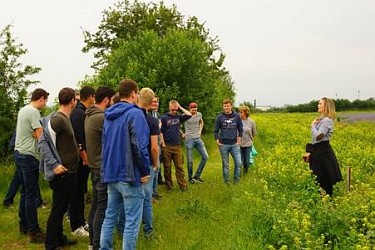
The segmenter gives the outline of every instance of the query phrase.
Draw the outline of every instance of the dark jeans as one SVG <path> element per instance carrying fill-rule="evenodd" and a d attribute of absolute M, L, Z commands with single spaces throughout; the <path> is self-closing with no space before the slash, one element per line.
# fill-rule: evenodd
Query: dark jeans
<path fill-rule="evenodd" d="M 89 217 L 90 243 L 93 247 L 94 250 L 100 249 L 100 240 L 101 228 L 104 220 L 108 197 L 107 190 L 107 185 L 100 182 L 100 174 L 91 173 L 92 191 L 92 200 L 90 212 Z"/>
<path fill-rule="evenodd" d="M 82 162 L 81 160 L 78 168 L 77 179 L 77 183 L 75 186 L 75 190 L 74 190 L 72 198 L 69 205 L 69 210 L 70 222 L 71 230 L 73 231 L 80 227 L 85 225 L 84 210 L 85 210 L 84 195 L 87 191 L 87 182 L 89 174 L 89 168 L 88 166 L 84 166 L 83 167 Z"/>
<path fill-rule="evenodd" d="M 63 174 L 55 177 L 55 179 L 49 182 L 49 185 L 52 190 L 52 206 L 49 217 L 47 223 L 46 239 L 45 244 L 45 250 L 54 249 L 62 244 L 64 240 L 63 229 L 63 217 L 66 212 L 68 208 L 69 203 L 75 190 L 77 181 L 77 174 Z"/>
<path fill-rule="evenodd" d="M 3 204 L 3 205 L 7 206 L 12 204 L 14 203 L 14 199 L 21 185 L 19 173 L 18 168 L 16 168 L 14 175 L 9 185 L 8 190 L 4 199 Z M 40 189 L 38 184 L 38 189 L 37 206 L 42 204 L 43 201 L 41 197 L 41 194 Z"/>
<path fill-rule="evenodd" d="M 247 172 L 249 168 L 250 164 L 250 155 L 252 147 L 252 146 L 248 147 L 240 147 L 241 153 L 241 159 L 244 169 L 245 172 Z"/>
<path fill-rule="evenodd" d="M 30 155 L 22 154 L 15 150 L 14 155 L 19 175 L 19 178 L 21 186 L 21 197 L 19 207 L 19 217 L 20 219 L 19 224 L 25 228 L 27 228 L 28 232 L 35 232 L 40 230 L 38 222 L 37 207 L 38 192 L 39 188 L 38 182 L 39 178 L 39 161 L 34 157 Z"/>

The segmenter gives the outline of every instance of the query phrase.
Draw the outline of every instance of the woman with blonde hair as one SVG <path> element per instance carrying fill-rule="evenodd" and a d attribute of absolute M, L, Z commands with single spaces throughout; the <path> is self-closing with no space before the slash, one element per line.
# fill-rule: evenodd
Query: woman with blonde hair
<path fill-rule="evenodd" d="M 329 142 L 329 141 L 333 134 L 333 127 L 336 116 L 335 107 L 333 99 L 323 97 L 318 104 L 318 111 L 321 115 L 312 121 L 311 126 L 312 142 L 306 145 L 306 153 L 303 158 L 304 158 L 305 162 L 308 162 L 313 174 L 317 176 L 317 181 L 323 190 L 332 197 L 333 191 L 333 185 L 342 180 L 342 176 L 340 170 L 335 154 Z"/>
<path fill-rule="evenodd" d="M 256 127 L 255 122 L 251 119 L 249 117 L 250 111 L 249 107 L 244 105 L 245 106 L 240 106 L 239 111 L 240 116 L 243 126 L 243 133 L 241 143 L 240 145 L 241 159 L 243 166 L 244 173 L 247 173 L 250 166 L 250 155 L 252 148 L 253 144 L 253 140 L 256 134 Z"/>

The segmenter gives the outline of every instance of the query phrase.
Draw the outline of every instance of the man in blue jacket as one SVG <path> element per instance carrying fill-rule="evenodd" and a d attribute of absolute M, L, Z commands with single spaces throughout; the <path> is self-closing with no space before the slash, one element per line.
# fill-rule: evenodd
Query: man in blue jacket
<path fill-rule="evenodd" d="M 243 127 L 242 122 L 240 117 L 237 113 L 232 110 L 232 101 L 229 99 L 225 99 L 223 102 L 223 112 L 217 116 L 215 123 L 214 134 L 216 142 L 219 148 L 222 159 L 222 167 L 224 182 L 228 184 L 229 182 L 229 152 L 232 156 L 235 164 L 234 171 L 234 183 L 238 183 L 240 179 L 241 160 L 240 147 L 241 140 L 243 131 Z"/>
<path fill-rule="evenodd" d="M 150 159 L 148 149 L 150 134 L 149 128 L 144 113 L 136 104 L 139 96 L 137 83 L 130 79 L 120 81 L 119 90 L 120 101 L 106 110 L 103 131 L 103 143 L 101 177 L 101 182 L 107 184 L 108 192 L 108 200 L 105 218 L 103 223 L 100 241 L 101 249 L 113 249 L 113 228 L 117 221 L 120 209 L 124 209 L 125 219 L 125 226 L 123 234 L 123 240 L 122 249 L 135 249 L 141 221 L 144 196 L 142 184 L 148 182 L 150 178 Z"/>

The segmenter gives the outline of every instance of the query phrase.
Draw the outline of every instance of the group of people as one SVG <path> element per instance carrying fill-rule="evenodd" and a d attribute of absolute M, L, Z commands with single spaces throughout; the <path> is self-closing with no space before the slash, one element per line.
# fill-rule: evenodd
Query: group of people
<path fill-rule="evenodd" d="M 168 192 L 173 190 L 172 171 L 172 161 L 175 167 L 176 180 L 181 191 L 187 191 L 187 183 L 183 167 L 182 138 L 184 138 L 186 147 L 188 180 L 190 184 L 203 183 L 201 175 L 209 157 L 201 136 L 204 124 L 197 102 L 190 103 L 189 110 L 185 109 L 175 100 L 169 101 L 169 111 L 161 116 L 157 113 L 159 99 L 150 88 L 139 89 L 137 83 L 130 79 L 124 79 L 119 84 L 117 98 L 113 89 L 103 86 L 96 90 L 90 87 L 83 87 L 77 100 L 76 92 L 69 87 L 61 89 L 58 95 L 59 110 L 41 119 L 40 111 L 46 106 L 49 93 L 42 89 L 33 90 L 30 104 L 22 108 L 18 114 L 14 151 L 14 155 L 21 187 L 21 196 L 19 208 L 19 223 L 20 233 L 28 235 L 31 243 L 44 243 L 46 249 L 60 249 L 68 245 L 75 245 L 78 241 L 67 238 L 63 231 L 63 220 L 65 213 L 69 214 L 72 235 L 90 237 L 90 249 L 113 249 L 113 231 L 116 226 L 123 238 L 123 249 L 135 249 L 141 221 L 145 237 L 153 235 L 153 216 L 152 207 L 153 199 L 160 199 L 157 186 L 161 161 L 163 163 L 166 188 Z M 214 134 L 222 159 L 223 182 L 230 184 L 229 153 L 233 157 L 234 165 L 233 183 L 239 183 L 242 165 L 244 175 L 248 172 L 250 165 L 250 155 L 256 130 L 255 122 L 249 118 L 250 111 L 247 106 L 241 106 L 238 113 L 234 111 L 232 101 L 227 99 L 223 101 L 223 112 L 218 115 L 215 122 Z M 305 157 L 322 188 L 332 196 L 332 185 L 342 179 L 335 155 L 328 143 L 333 131 L 334 108 L 330 99 L 322 99 L 318 107 L 322 116 L 312 122 L 313 142 L 308 145 Z M 40 170 L 52 189 L 52 202 L 45 235 L 40 229 L 37 210 L 40 193 L 38 181 Z M 91 173 L 92 193 L 92 203 L 87 225 L 85 219 L 84 196 L 87 191 L 87 181 Z M 193 167 L 193 148 L 202 156 L 194 174 Z M 183 122 L 185 131 L 180 130 Z"/>

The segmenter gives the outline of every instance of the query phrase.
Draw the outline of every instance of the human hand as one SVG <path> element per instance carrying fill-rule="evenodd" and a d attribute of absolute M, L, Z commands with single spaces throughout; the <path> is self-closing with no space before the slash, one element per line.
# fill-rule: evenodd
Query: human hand
<path fill-rule="evenodd" d="M 310 157 L 311 153 L 305 153 L 302 158 L 303 158 L 303 160 L 305 163 L 309 163 L 310 161 Z"/>
<path fill-rule="evenodd" d="M 146 183 L 150 180 L 150 175 L 145 176 L 141 177 L 141 183 L 145 184 Z"/>
<path fill-rule="evenodd" d="M 65 173 L 69 170 L 62 165 L 58 165 L 57 167 L 53 169 L 53 171 L 56 175 L 60 175 Z"/>

